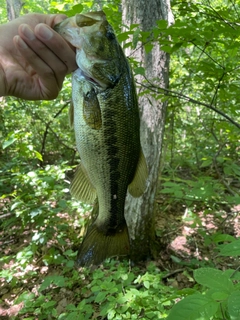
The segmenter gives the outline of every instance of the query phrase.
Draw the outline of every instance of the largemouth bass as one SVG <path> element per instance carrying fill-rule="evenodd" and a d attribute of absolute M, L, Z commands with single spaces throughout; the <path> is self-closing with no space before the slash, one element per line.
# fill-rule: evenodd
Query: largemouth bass
<path fill-rule="evenodd" d="M 99 265 L 106 257 L 128 255 L 130 251 L 129 235 L 124 215 L 124 207 L 127 189 L 133 197 L 139 197 L 145 191 L 145 184 L 148 173 L 145 159 L 141 150 L 140 139 L 140 121 L 136 91 L 133 76 L 128 62 L 104 13 L 100 11 L 81 14 L 68 18 L 59 24 L 56 29 L 66 40 L 76 47 L 76 60 L 79 68 L 72 74 L 72 96 L 73 106 L 70 110 L 70 120 L 74 128 L 77 148 L 80 154 L 81 162 L 76 171 L 71 187 L 71 192 L 74 197 L 86 203 L 92 203 L 97 197 L 98 201 L 98 215 L 94 223 L 90 226 L 78 252 L 77 262 L 80 266 Z"/>

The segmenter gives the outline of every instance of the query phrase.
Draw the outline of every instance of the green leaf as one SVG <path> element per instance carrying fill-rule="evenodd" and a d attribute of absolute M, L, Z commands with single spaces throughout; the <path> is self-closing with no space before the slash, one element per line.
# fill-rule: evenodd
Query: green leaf
<path fill-rule="evenodd" d="M 40 292 L 44 290 L 53 283 L 53 284 L 57 286 L 62 287 L 65 285 L 65 278 L 63 276 L 53 275 L 51 276 L 47 276 L 44 280 L 39 289 Z"/>
<path fill-rule="evenodd" d="M 222 246 L 219 253 L 220 256 L 229 256 L 233 257 L 240 256 L 240 239 L 239 239 L 227 244 Z"/>
<path fill-rule="evenodd" d="M 56 303 L 56 301 L 51 301 L 53 300 L 49 301 L 48 301 L 42 304 L 42 308 L 45 309 L 47 309 L 54 306 Z"/>
<path fill-rule="evenodd" d="M 232 269 L 228 269 L 224 271 L 224 275 L 225 273 L 230 279 L 235 280 L 240 280 L 240 272 L 236 270 Z"/>
<path fill-rule="evenodd" d="M 99 292 L 96 297 L 95 300 L 96 303 L 98 303 L 102 302 L 105 298 L 107 294 L 107 292 L 105 291 L 101 292 Z"/>
<path fill-rule="evenodd" d="M 177 43 L 172 47 L 171 52 L 172 54 L 175 50 L 176 52 L 183 44 L 183 42 L 179 42 Z"/>
<path fill-rule="evenodd" d="M 120 33 L 117 37 L 119 42 L 121 42 L 125 41 L 129 38 L 129 34 L 130 35 L 134 32 L 128 31 L 126 32 Z"/>
<path fill-rule="evenodd" d="M 139 39 L 140 31 L 141 31 L 140 28 L 138 28 L 134 31 L 133 35 L 132 44 L 133 49 L 135 49 L 137 45 Z"/>
<path fill-rule="evenodd" d="M 130 26 L 130 30 L 133 30 L 139 26 L 139 24 L 131 24 Z"/>
<path fill-rule="evenodd" d="M 112 311 L 111 309 L 108 313 L 108 319 L 114 319 L 114 317 L 116 313 L 116 311 L 112 309 Z"/>
<path fill-rule="evenodd" d="M 200 167 L 201 168 L 207 167 L 208 166 L 212 164 L 213 160 L 211 159 L 202 159 L 203 161 Z"/>
<path fill-rule="evenodd" d="M 239 320 L 240 318 L 240 291 L 235 291 L 233 292 L 232 292 L 228 299 L 228 305 L 227 303 L 228 308 L 228 312 L 231 320 Z"/>
<path fill-rule="evenodd" d="M 49 286 L 50 286 L 51 282 L 51 277 L 46 277 L 40 287 L 38 291 L 40 292 L 44 290 Z"/>
<path fill-rule="evenodd" d="M 135 74 L 139 74 L 144 76 L 145 74 L 145 68 L 141 67 L 136 67 L 138 68 L 134 68 L 134 70 Z"/>
<path fill-rule="evenodd" d="M 153 44 L 149 43 L 151 44 L 148 43 L 144 45 L 144 46 L 146 53 L 149 53 L 153 48 Z"/>
<path fill-rule="evenodd" d="M 226 234 L 216 234 L 212 236 L 212 238 L 215 243 L 224 242 L 230 242 L 235 241 L 235 238 L 233 236 Z"/>
<path fill-rule="evenodd" d="M 158 27 L 161 29 L 163 29 L 167 28 L 167 26 L 168 22 L 165 20 L 157 20 L 156 22 Z"/>
<path fill-rule="evenodd" d="M 34 151 L 35 153 L 36 158 L 40 160 L 41 161 L 43 161 L 42 155 L 37 151 L 36 150 Z"/>
<path fill-rule="evenodd" d="M 168 315 L 167 320 L 203 320 L 210 319 L 217 311 L 219 305 L 220 304 L 215 301 L 198 293 L 197 293 L 183 299 L 175 305 L 173 307 L 170 312 L 169 317 Z"/>
<path fill-rule="evenodd" d="M 72 312 L 67 315 L 66 316 L 64 319 L 65 320 L 75 320 L 79 318 L 79 313 L 77 312 Z"/>
<path fill-rule="evenodd" d="M 227 275 L 225 275 L 222 271 L 212 268 L 201 268 L 194 271 L 194 277 L 196 281 L 200 284 L 209 288 L 218 289 L 220 289 L 224 291 L 233 289 L 233 285 L 232 282 Z"/>
<path fill-rule="evenodd" d="M 216 291 L 215 289 L 211 289 L 215 292 L 212 292 L 211 296 L 213 300 L 214 299 L 216 301 L 223 301 L 227 299 L 229 295 L 228 293 L 220 291 Z"/>
<path fill-rule="evenodd" d="M 57 7 L 60 11 L 60 12 L 65 14 L 69 17 L 73 16 L 81 12 L 82 12 L 83 8 L 83 5 L 81 4 L 74 5 L 71 10 L 63 11 L 64 9 L 65 4 L 57 4 L 56 3 L 55 8 Z"/>
<path fill-rule="evenodd" d="M 72 9 L 76 15 L 77 12 L 78 13 L 80 13 L 83 9 L 83 5 L 81 4 L 76 4 L 78 5 L 74 5 L 72 8 Z"/>
<path fill-rule="evenodd" d="M 143 281 L 144 287 L 147 289 L 149 289 L 150 285 L 149 281 Z"/>
<path fill-rule="evenodd" d="M 4 149 L 8 147 L 14 143 L 17 139 L 13 134 L 9 139 L 4 141 L 2 147 Z"/>

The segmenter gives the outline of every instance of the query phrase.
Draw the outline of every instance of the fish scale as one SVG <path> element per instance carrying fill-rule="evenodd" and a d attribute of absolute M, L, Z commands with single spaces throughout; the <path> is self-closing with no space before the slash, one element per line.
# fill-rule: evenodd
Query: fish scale
<path fill-rule="evenodd" d="M 70 110 L 70 117 L 73 121 L 77 148 L 80 154 L 81 162 L 75 174 L 71 187 L 71 194 L 81 201 L 93 203 L 97 198 L 93 211 L 97 212 L 97 217 L 93 224 L 89 227 L 78 252 L 77 263 L 82 266 L 97 265 L 108 257 L 130 254 L 129 236 L 124 214 L 124 208 L 127 189 L 133 197 L 138 197 L 144 192 L 147 175 L 147 169 L 146 162 L 141 149 L 140 140 L 140 122 L 136 91 L 133 76 L 128 62 L 117 40 L 111 27 L 107 21 L 103 11 L 80 14 L 65 20 L 55 28 L 63 37 L 76 47 L 76 59 L 79 69 L 74 72 L 72 78 L 72 98 L 73 104 Z"/>

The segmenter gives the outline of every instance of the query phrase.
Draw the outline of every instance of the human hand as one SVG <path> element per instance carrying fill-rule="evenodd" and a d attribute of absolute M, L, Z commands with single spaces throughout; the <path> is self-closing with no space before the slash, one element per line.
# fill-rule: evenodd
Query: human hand
<path fill-rule="evenodd" d="M 56 98 L 61 88 L 65 76 L 77 68 L 74 49 L 56 32 L 52 28 L 56 24 L 67 18 L 63 15 L 31 14 L 27 14 L 0 26 L 0 96 L 5 96 L 9 95 L 30 100 L 47 100 Z"/>

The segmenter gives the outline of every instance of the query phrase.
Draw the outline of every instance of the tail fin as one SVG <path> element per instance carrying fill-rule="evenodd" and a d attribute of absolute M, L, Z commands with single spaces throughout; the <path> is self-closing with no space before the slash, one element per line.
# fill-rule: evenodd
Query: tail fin
<path fill-rule="evenodd" d="M 77 261 L 77 265 L 82 266 L 98 265 L 101 263 L 107 258 L 115 256 L 124 256 L 129 254 L 130 250 L 128 231 L 126 223 L 122 228 L 114 233 L 109 234 L 103 233 L 101 229 L 94 222 L 90 227 L 84 239 L 78 252 Z"/>

